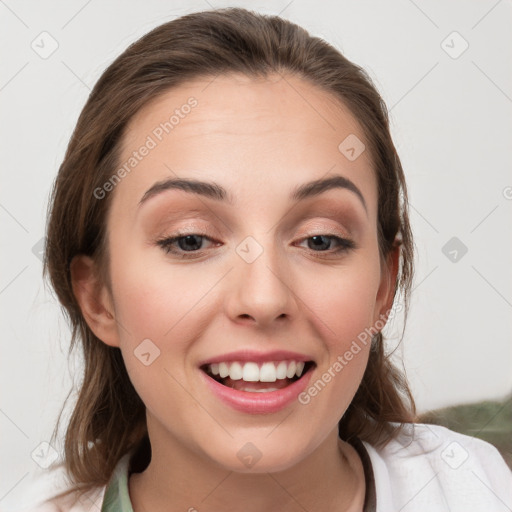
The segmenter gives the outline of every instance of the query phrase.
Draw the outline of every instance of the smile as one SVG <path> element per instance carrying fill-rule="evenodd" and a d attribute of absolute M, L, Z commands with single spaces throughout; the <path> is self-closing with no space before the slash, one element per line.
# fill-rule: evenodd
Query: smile
<path fill-rule="evenodd" d="M 242 361 L 217 362 L 200 366 L 201 373 L 206 379 L 209 387 L 217 397 L 230 406 L 240 411 L 250 413 L 269 413 L 276 412 L 293 402 L 296 397 L 308 384 L 313 368 L 317 365 L 312 361 L 304 361 L 287 360 L 283 361 L 268 361 L 264 362 Z"/>

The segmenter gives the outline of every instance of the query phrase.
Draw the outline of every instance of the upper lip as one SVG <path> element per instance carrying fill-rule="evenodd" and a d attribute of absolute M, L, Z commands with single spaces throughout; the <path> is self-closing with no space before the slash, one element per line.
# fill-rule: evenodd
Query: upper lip
<path fill-rule="evenodd" d="M 279 350 L 267 352 L 261 352 L 250 350 L 240 350 L 209 358 L 199 363 L 199 366 L 202 366 L 216 363 L 237 361 L 242 362 L 254 362 L 258 363 L 263 362 L 290 360 L 308 362 L 314 359 L 310 356 L 285 350 Z"/>

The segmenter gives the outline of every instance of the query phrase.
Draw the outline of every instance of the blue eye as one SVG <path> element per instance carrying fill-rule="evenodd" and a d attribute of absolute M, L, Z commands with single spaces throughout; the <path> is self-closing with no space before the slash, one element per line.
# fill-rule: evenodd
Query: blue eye
<path fill-rule="evenodd" d="M 215 245 L 220 245 L 220 243 L 216 242 L 210 237 L 204 234 L 198 233 L 183 233 L 157 240 L 156 244 L 164 250 L 166 254 L 172 254 L 184 259 L 189 258 L 196 258 L 202 256 L 205 250 L 202 246 L 202 242 L 206 240 L 211 242 Z M 326 253 L 326 256 L 338 254 L 356 248 L 356 244 L 351 240 L 334 235 L 315 235 L 301 240 L 302 243 L 308 241 L 308 249 L 314 253 Z M 337 248 L 332 249 L 333 241 Z"/>
<path fill-rule="evenodd" d="M 201 243 L 203 239 L 212 240 L 205 235 L 199 234 L 191 234 L 179 235 L 158 240 L 157 243 L 165 252 L 179 255 L 184 258 L 191 257 L 189 255 L 180 253 L 180 251 L 187 253 L 191 252 L 194 253 L 201 249 Z M 178 250 L 173 246 L 178 245 Z"/>
<path fill-rule="evenodd" d="M 314 249 L 312 248 L 320 249 L 319 251 L 315 250 L 313 252 L 325 252 L 329 251 L 336 254 L 340 252 L 355 248 L 354 242 L 348 239 L 339 237 L 334 235 L 314 235 L 314 236 L 303 239 L 303 241 L 312 241 L 312 243 L 308 243 L 309 248 Z M 332 252 L 331 247 L 333 240 L 339 247 Z M 329 245 L 325 249 L 321 249 L 326 245 Z"/>

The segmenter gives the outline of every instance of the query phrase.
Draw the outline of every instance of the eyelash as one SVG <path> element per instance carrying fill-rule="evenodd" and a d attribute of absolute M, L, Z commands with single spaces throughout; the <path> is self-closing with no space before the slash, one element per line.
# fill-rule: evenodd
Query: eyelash
<path fill-rule="evenodd" d="M 207 235 L 202 233 L 177 233 L 170 237 L 165 237 L 157 240 L 156 243 L 167 254 L 173 254 L 182 259 L 192 259 L 201 257 L 205 251 L 188 251 L 180 252 L 172 248 L 172 245 L 176 242 L 189 236 L 194 236 L 212 241 L 214 240 Z M 324 237 L 330 240 L 338 241 L 339 248 L 333 251 L 318 251 L 310 250 L 311 252 L 319 254 L 326 253 L 331 256 L 337 255 L 341 253 L 345 253 L 357 248 L 355 243 L 352 240 L 334 235 L 321 234 L 317 234 L 309 237 L 301 238 L 300 243 L 316 237 Z"/>

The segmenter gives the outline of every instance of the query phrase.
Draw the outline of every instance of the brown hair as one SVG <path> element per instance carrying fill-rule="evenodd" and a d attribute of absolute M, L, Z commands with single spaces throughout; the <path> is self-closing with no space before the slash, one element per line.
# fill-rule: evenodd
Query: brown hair
<path fill-rule="evenodd" d="M 273 73 L 289 73 L 308 81 L 333 96 L 349 109 L 362 127 L 378 180 L 378 233 L 381 258 L 385 258 L 394 246 L 401 244 L 400 266 L 394 290 L 403 292 L 403 304 L 407 313 L 413 270 L 413 244 L 408 217 L 406 183 L 400 161 L 391 138 L 386 106 L 365 71 L 345 58 L 337 49 L 293 23 L 276 16 L 261 15 L 241 8 L 228 8 L 190 14 L 159 26 L 128 47 L 104 72 L 93 89 L 81 113 L 59 170 L 50 199 L 43 275 L 48 275 L 72 327 L 70 355 L 78 339 L 81 344 L 85 362 L 83 382 L 66 431 L 64 464 L 76 490 L 87 490 L 107 483 L 119 459 L 130 450 L 140 447 L 145 454 L 141 465 L 147 464 L 149 448 L 144 405 L 130 381 L 119 348 L 108 346 L 95 336 L 84 319 L 72 289 L 70 263 L 76 254 L 87 254 L 96 261 L 104 283 L 111 289 L 108 266 L 106 220 L 112 193 L 101 200 L 95 198 L 93 191 L 107 181 L 117 168 L 124 130 L 131 118 L 152 99 L 191 79 L 235 72 L 252 77 L 266 77 Z M 403 373 L 393 366 L 385 352 L 383 336 L 380 332 L 373 339 L 366 371 L 356 395 L 339 423 L 340 437 L 346 440 L 354 436 L 375 444 L 384 444 L 397 435 L 403 424 L 416 421 L 415 404 Z M 61 419 L 62 411 L 54 431 L 55 436 Z"/>

